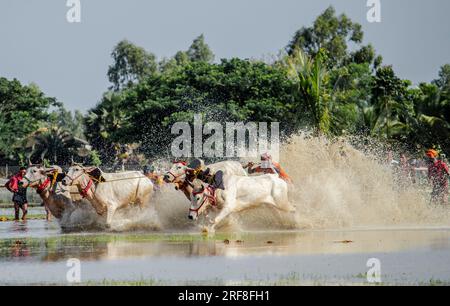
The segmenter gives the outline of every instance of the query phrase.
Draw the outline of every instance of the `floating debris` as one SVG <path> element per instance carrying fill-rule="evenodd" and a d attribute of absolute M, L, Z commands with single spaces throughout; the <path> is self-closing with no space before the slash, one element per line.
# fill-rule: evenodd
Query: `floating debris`
<path fill-rule="evenodd" d="M 335 243 L 340 243 L 347 244 L 352 243 L 355 241 L 347 240 L 344 240 L 340 241 L 335 241 Z"/>

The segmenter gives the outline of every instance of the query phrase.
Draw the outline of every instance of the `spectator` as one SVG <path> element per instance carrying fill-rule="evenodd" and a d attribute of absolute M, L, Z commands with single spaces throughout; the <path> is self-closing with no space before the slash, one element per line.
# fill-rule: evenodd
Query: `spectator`
<path fill-rule="evenodd" d="M 401 181 L 404 186 L 408 185 L 411 183 L 415 183 L 415 175 L 414 162 L 409 159 L 405 153 L 402 153 L 400 157 L 400 171 Z"/>
<path fill-rule="evenodd" d="M 442 204 L 448 204 L 448 187 L 449 169 L 447 164 L 441 160 L 438 159 L 439 153 L 435 150 L 431 149 L 426 152 L 427 161 L 428 165 L 428 177 L 433 189 L 431 195 L 433 203 L 434 202 Z"/>
<path fill-rule="evenodd" d="M 6 185 L 7 189 L 14 194 L 12 200 L 14 204 L 15 214 L 15 221 L 19 221 L 20 208 L 22 211 L 22 220 L 24 221 L 26 220 L 26 216 L 28 212 L 27 189 L 20 186 L 19 182 L 23 179 L 26 174 L 26 167 L 21 167 L 18 173 L 12 177 Z"/>

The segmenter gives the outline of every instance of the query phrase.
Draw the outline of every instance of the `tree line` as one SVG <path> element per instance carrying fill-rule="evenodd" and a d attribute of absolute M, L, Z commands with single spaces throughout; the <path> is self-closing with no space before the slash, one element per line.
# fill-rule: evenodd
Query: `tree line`
<path fill-rule="evenodd" d="M 382 57 L 371 44 L 365 45 L 361 25 L 350 20 L 345 14 L 337 15 L 333 7 L 328 7 L 310 26 L 299 29 L 278 56 L 269 61 L 233 58 L 214 62 L 215 57 L 202 34 L 186 50 L 177 52 L 174 56 L 160 60 L 152 53 L 126 40 L 119 42 L 114 48 L 108 74 L 111 85 L 102 98 L 86 115 L 68 112 L 61 103 L 41 92 L 36 85 L 22 85 L 16 80 L 0 79 L 0 158 L 2 162 L 23 163 L 28 159 L 45 159 L 52 163 L 68 163 L 71 159 L 96 164 L 144 163 L 149 159 L 169 155 L 170 144 L 176 135 L 171 135 L 170 127 L 174 122 L 185 121 L 192 122 L 194 114 L 202 113 L 207 121 L 280 122 L 282 135 L 286 137 L 306 127 L 326 136 L 361 135 L 374 137 L 383 141 L 401 143 L 413 151 L 420 151 L 431 146 L 450 154 L 450 64 L 443 64 L 434 81 L 413 86 L 411 81 L 399 78 L 391 66 L 384 65 Z"/>

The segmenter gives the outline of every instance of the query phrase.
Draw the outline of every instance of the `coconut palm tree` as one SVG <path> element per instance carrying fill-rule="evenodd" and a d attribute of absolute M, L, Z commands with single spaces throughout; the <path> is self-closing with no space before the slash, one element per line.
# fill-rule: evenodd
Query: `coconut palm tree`
<path fill-rule="evenodd" d="M 329 80 L 329 74 L 324 63 L 326 56 L 324 51 L 322 50 L 313 58 L 310 57 L 300 49 L 297 49 L 292 55 L 286 58 L 286 64 L 289 76 L 296 82 L 298 89 L 299 99 L 305 102 L 308 110 L 311 114 L 314 126 L 321 132 L 327 134 L 330 130 L 330 93 L 327 85 Z"/>
<path fill-rule="evenodd" d="M 120 142 L 120 133 L 124 131 L 128 126 L 131 114 L 125 109 L 122 102 L 123 100 L 121 93 L 109 92 L 103 96 L 102 103 L 95 108 L 90 110 L 85 120 L 86 130 L 86 135 L 96 150 L 100 152 L 102 160 L 108 163 L 113 163 L 115 160 L 118 153 L 118 147 L 117 143 Z"/>
<path fill-rule="evenodd" d="M 102 102 L 100 106 L 90 111 L 86 120 L 88 125 L 95 125 L 103 138 L 109 138 L 116 132 L 126 125 L 127 119 L 130 117 L 124 109 L 122 102 L 122 97 L 120 94 L 109 92 L 104 97 Z"/>
<path fill-rule="evenodd" d="M 87 141 L 75 137 L 68 131 L 62 128 L 55 126 L 39 128 L 25 139 L 25 147 L 27 151 L 27 154 L 30 159 L 42 161 L 47 160 L 53 164 L 63 165 L 69 163 L 74 158 L 85 158 L 90 154 L 91 148 Z"/>
<path fill-rule="evenodd" d="M 420 140 L 428 145 L 440 145 L 448 150 L 450 149 L 450 124 L 449 119 L 450 107 L 450 103 L 447 92 L 433 84 L 420 84 L 419 88 L 420 92 L 414 104 L 417 120 L 417 126 L 415 126 L 415 135 L 422 135 Z"/>

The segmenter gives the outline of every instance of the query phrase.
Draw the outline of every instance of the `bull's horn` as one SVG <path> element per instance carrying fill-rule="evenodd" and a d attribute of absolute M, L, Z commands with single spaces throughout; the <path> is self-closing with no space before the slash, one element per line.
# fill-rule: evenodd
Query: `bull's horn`
<path fill-rule="evenodd" d="M 44 167 L 44 170 L 47 172 L 55 172 L 53 171 L 58 170 L 53 166 L 49 166 L 51 167 Z"/>
<path fill-rule="evenodd" d="M 28 159 L 28 166 L 32 166 L 31 158 L 29 156 Z"/>

